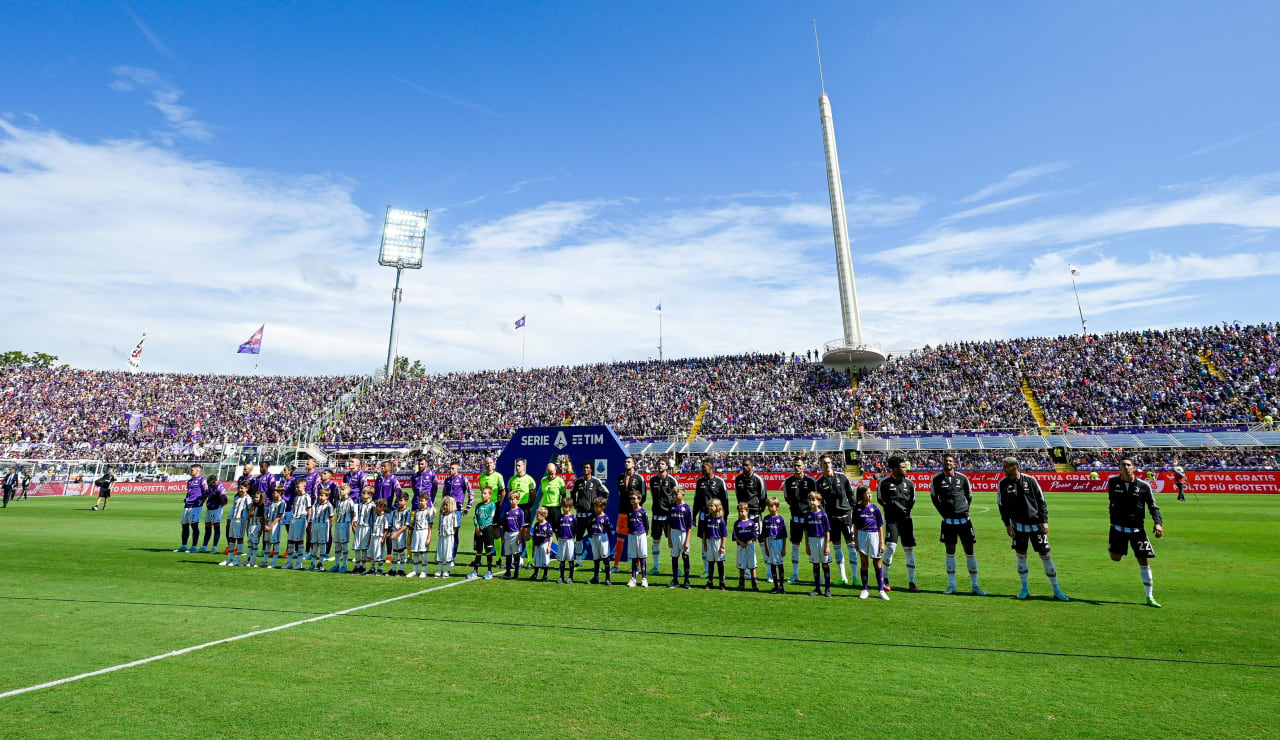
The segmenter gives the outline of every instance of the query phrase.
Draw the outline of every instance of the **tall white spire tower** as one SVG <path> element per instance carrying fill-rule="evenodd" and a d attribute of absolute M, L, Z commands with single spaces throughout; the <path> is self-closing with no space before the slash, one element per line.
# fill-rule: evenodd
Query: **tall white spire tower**
<path fill-rule="evenodd" d="M 874 367 L 884 363 L 885 357 L 877 343 L 867 341 L 862 332 L 847 226 L 844 198 L 830 103 L 826 94 L 815 18 L 813 22 L 820 77 L 821 93 L 819 99 L 820 119 L 823 136 L 829 196 L 832 220 L 843 329 L 843 338 L 825 343 L 823 359 L 824 364 L 838 368 L 851 368 Z"/>

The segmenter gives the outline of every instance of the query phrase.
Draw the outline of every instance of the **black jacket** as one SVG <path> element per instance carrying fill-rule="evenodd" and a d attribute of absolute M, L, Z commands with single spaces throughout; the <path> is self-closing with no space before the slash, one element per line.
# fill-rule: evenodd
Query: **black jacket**
<path fill-rule="evenodd" d="M 709 504 L 712 499 L 720 499 L 724 512 L 724 516 L 728 521 L 729 515 L 729 503 L 725 483 L 720 477 L 713 475 L 709 478 L 700 475 L 696 482 L 694 503 L 692 509 L 695 519 L 701 514 L 709 514 Z"/>
<path fill-rule="evenodd" d="M 735 477 L 735 490 L 738 503 L 748 503 L 749 513 L 753 517 L 761 513 L 764 509 L 767 498 L 767 489 L 763 479 L 756 473 L 751 474 L 741 473 Z"/>
<path fill-rule="evenodd" d="M 664 477 L 655 475 L 649 479 L 649 488 L 652 495 L 652 508 L 651 515 L 655 517 L 662 517 L 669 516 L 675 504 L 675 494 L 679 487 L 679 483 L 675 477 L 669 474 Z"/>
<path fill-rule="evenodd" d="M 1030 525 L 1047 523 L 1048 519 L 1047 505 L 1038 482 L 1033 477 L 1023 474 L 1016 480 L 1006 475 L 999 481 L 997 502 L 1003 524 L 1008 527 L 1012 522 Z"/>
<path fill-rule="evenodd" d="M 784 495 L 791 517 L 803 517 L 809 506 L 809 495 L 817 490 L 816 480 L 808 476 L 792 474 L 784 482 Z"/>
<path fill-rule="evenodd" d="M 949 476 L 944 473 L 938 473 L 931 481 L 931 501 L 942 518 L 962 519 L 968 517 L 972 498 L 970 483 L 966 476 L 957 472 Z"/>
<path fill-rule="evenodd" d="M 1108 479 L 1108 491 L 1110 518 L 1110 524 L 1128 528 L 1144 528 L 1146 511 L 1149 508 L 1154 524 L 1163 525 L 1163 520 L 1160 510 L 1155 501 L 1150 485 L 1145 481 L 1136 478 L 1131 483 L 1126 483 L 1121 476 L 1116 475 Z"/>
<path fill-rule="evenodd" d="M 594 476 L 590 478 L 579 477 L 575 480 L 571 493 L 574 504 L 575 512 L 579 514 L 590 514 L 593 510 L 593 503 L 595 498 L 600 497 L 608 498 L 609 493 L 604 483 Z"/>
<path fill-rule="evenodd" d="M 899 481 L 892 476 L 888 476 L 877 482 L 877 494 L 876 499 L 882 509 L 886 522 L 901 522 L 909 519 L 916 500 L 916 493 L 913 481 L 905 476 Z"/>
<path fill-rule="evenodd" d="M 819 476 L 816 482 L 816 489 L 821 494 L 826 512 L 829 517 L 841 516 L 852 516 L 854 501 L 854 491 L 847 475 L 841 471 L 833 471 L 830 480 L 825 476 Z"/>
<path fill-rule="evenodd" d="M 631 496 L 639 493 L 641 506 L 645 506 L 647 498 L 645 480 L 638 472 L 628 473 L 624 472 L 617 477 L 616 486 L 619 496 L 619 514 L 628 514 L 631 510 Z"/>

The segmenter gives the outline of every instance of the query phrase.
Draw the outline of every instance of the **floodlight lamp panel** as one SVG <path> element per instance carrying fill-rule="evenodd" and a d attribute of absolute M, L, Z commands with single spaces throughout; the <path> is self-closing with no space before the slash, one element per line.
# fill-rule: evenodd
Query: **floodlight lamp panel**
<path fill-rule="evenodd" d="M 385 221 L 379 260 L 380 265 L 392 266 L 402 269 L 421 269 L 423 262 L 428 215 L 426 211 L 418 212 L 388 207 Z"/>

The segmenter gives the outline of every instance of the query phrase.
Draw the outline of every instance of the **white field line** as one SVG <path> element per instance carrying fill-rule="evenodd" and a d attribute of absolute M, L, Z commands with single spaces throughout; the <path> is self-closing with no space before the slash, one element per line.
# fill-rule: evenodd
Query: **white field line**
<path fill-rule="evenodd" d="M 992 509 L 988 506 L 976 506 L 971 508 L 970 515 L 989 513 Z M 940 518 L 936 512 L 919 514 L 913 512 L 912 517 L 913 519 L 918 518 Z"/>
<path fill-rule="evenodd" d="M 469 579 L 461 579 L 454 582 L 383 600 L 293 622 L 213 641 L 118 665 L 27 687 L 0 693 L 0 699 L 48 688 L 112 672 L 182 655 L 215 646 L 287 629 L 297 626 L 317 622 L 405 599 L 467 583 Z"/>

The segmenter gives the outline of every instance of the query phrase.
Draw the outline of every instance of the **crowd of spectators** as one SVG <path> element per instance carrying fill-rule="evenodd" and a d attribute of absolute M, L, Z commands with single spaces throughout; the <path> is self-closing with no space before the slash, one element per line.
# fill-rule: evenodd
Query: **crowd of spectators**
<path fill-rule="evenodd" d="M 120 462 L 209 458 L 218 442 L 275 442 L 293 439 L 357 383 L 357 378 L 342 376 L 244 376 L 232 375 L 106 372 L 68 368 L 0 367 L 0 448 L 37 452 L 42 458 L 67 457 L 109 459 Z"/>
<path fill-rule="evenodd" d="M 370 385 L 323 434 L 322 444 L 385 441 L 505 440 L 518 427 L 562 424 L 609 424 L 623 438 L 666 438 L 687 436 L 703 406 L 699 435 L 799 436 L 849 432 L 953 432 L 1000 429 L 1015 434 L 1035 433 L 1037 424 L 1020 389 L 1025 378 L 1053 426 L 1064 428 L 1273 423 L 1280 400 L 1278 324 L 1223 326 L 944 344 L 894 356 L 883 367 L 851 377 L 816 364 L 816 355 L 748 354 L 671 360 L 435 374 Z M 221 443 L 287 443 L 333 409 L 339 397 L 359 382 L 350 376 L 291 377 L 107 372 L 64 368 L 0 367 L 0 454 L 30 451 L 42 457 L 95 457 L 123 462 L 212 458 Z M 999 465 L 985 455 L 974 454 L 974 470 Z"/>

